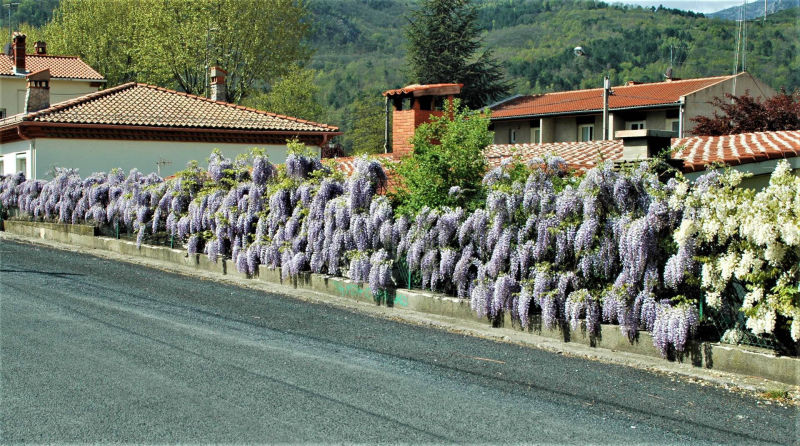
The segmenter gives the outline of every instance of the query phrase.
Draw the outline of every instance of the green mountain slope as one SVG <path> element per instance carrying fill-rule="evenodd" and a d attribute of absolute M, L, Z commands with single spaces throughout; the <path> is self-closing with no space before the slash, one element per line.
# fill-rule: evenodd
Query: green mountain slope
<path fill-rule="evenodd" d="M 615 86 L 629 80 L 652 81 L 663 79 L 663 74 L 672 65 L 674 77 L 685 78 L 729 74 L 733 71 L 737 30 L 737 23 L 673 9 L 609 5 L 603 2 L 583 0 L 485 0 L 478 2 L 485 43 L 502 62 L 515 86 L 515 93 L 524 94 L 601 86 L 603 74 L 609 74 Z M 404 27 L 414 2 L 409 0 L 310 0 L 309 5 L 314 17 L 313 47 L 317 49 L 311 65 L 322 72 L 319 81 L 324 101 L 330 108 L 329 120 L 343 125 L 346 132 L 349 124 L 347 107 L 357 96 L 372 95 L 379 99 L 380 90 L 398 87 L 410 82 L 405 67 Z M 752 22 L 748 28 L 746 69 L 775 88 L 800 89 L 800 9 L 794 8 L 771 14 L 766 23 Z M 591 54 L 590 58 L 576 58 L 571 50 L 580 44 Z"/>
<path fill-rule="evenodd" d="M 737 34 L 736 22 L 673 9 L 614 5 L 592 0 L 476 0 L 485 44 L 502 63 L 514 87 L 514 95 L 601 86 L 603 74 L 608 74 L 616 86 L 629 80 L 652 81 L 663 79 L 663 73 L 672 65 L 674 77 L 685 78 L 728 74 L 733 71 Z M 416 0 L 306 0 L 312 19 L 311 45 L 316 50 L 310 65 L 319 72 L 317 83 L 320 89 L 320 99 L 327 111 L 323 121 L 341 126 L 345 133 L 352 128 L 356 113 L 352 104 L 360 98 L 360 115 L 371 100 L 375 114 L 382 114 L 381 91 L 411 83 L 405 64 L 405 28 L 409 11 L 416 6 Z M 748 23 L 746 69 L 776 89 L 800 89 L 800 8 L 781 10 L 770 15 L 765 23 L 758 19 Z M 59 0 L 21 0 L 19 21 L 40 25 Z M 768 0 L 775 9 L 796 3 L 800 0 Z M 592 56 L 578 59 L 571 50 L 579 44 Z"/>
<path fill-rule="evenodd" d="M 766 4 L 766 10 L 767 16 L 776 12 L 786 9 L 800 7 L 800 0 L 768 0 Z M 745 9 L 745 13 L 748 20 L 762 18 L 764 14 L 765 1 L 757 0 L 759 1 L 748 1 Z M 734 6 L 709 14 L 708 17 L 730 20 L 739 20 L 741 6 Z"/>

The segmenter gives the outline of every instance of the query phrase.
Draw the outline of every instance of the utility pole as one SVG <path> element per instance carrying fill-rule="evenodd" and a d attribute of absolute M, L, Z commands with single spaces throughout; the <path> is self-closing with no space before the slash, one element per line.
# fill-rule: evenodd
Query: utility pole
<path fill-rule="evenodd" d="M 387 95 L 385 98 L 385 117 L 384 115 L 385 120 L 384 125 L 385 123 L 384 140 L 384 153 L 389 153 L 389 113 L 390 111 L 389 98 Z"/>
<path fill-rule="evenodd" d="M 11 10 L 12 6 L 17 6 L 21 3 L 16 2 L 14 3 L 8 3 L 4 5 L 8 8 L 8 18 L 7 25 L 9 28 L 9 44 L 12 40 L 12 32 L 13 28 L 11 24 Z"/>
<path fill-rule="evenodd" d="M 611 93 L 610 85 L 610 81 L 608 76 L 604 76 L 603 101 L 603 114 L 602 118 L 603 122 L 602 133 L 602 140 L 608 140 L 609 114 L 609 96 Z"/>

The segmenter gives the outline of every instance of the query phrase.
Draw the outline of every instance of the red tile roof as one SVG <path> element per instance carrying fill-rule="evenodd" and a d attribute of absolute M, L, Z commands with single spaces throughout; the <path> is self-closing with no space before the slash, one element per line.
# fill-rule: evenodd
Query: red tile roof
<path fill-rule="evenodd" d="M 326 133 L 339 134 L 336 127 L 222 102 L 146 84 L 129 83 L 55 104 L 49 108 L 30 114 L 18 114 L 0 121 L 0 127 L 25 121 L 54 123 L 143 126 L 156 127 L 249 130 Z"/>
<path fill-rule="evenodd" d="M 719 162 L 733 166 L 775 159 L 787 158 L 800 156 L 800 130 L 790 131 L 761 132 L 722 136 L 700 136 L 672 139 L 672 148 L 681 149 L 673 154 L 672 158 L 684 160 L 684 172 L 704 171 L 710 163 Z M 504 160 L 516 155 L 524 161 L 550 154 L 564 158 L 568 165 L 580 170 L 586 170 L 596 165 L 599 160 L 617 160 L 621 158 L 623 146 L 622 140 L 534 144 L 517 144 L 489 145 L 485 152 L 490 165 L 497 166 Z"/>
<path fill-rule="evenodd" d="M 346 176 L 352 175 L 355 171 L 355 162 L 360 156 L 351 156 L 349 157 L 343 157 L 329 158 L 334 162 L 337 169 L 343 172 Z M 392 153 L 385 154 L 381 154 L 371 155 L 370 158 L 374 158 L 382 162 L 382 164 L 386 165 L 395 161 Z"/>
<path fill-rule="evenodd" d="M 603 107 L 603 88 L 550 93 L 516 98 L 496 105 L 492 111 L 492 118 L 508 118 L 590 111 L 601 111 Z M 612 87 L 613 94 L 609 98 L 609 106 L 610 110 L 638 107 L 661 105 L 676 103 L 683 96 L 729 79 L 734 76 L 719 76 L 706 78 L 679 80 Z"/>
<path fill-rule="evenodd" d="M 74 56 L 37 55 L 27 54 L 25 63 L 27 71 L 34 72 L 49 69 L 53 79 L 83 79 L 93 81 L 105 81 L 104 77 L 79 58 Z M 5 54 L 0 54 L 0 76 L 14 76 L 14 68 L 13 57 Z"/>
<path fill-rule="evenodd" d="M 491 167 L 496 167 L 504 160 L 513 156 L 518 156 L 522 162 L 527 162 L 534 158 L 550 155 L 556 155 L 564 158 L 568 165 L 579 170 L 587 170 L 596 166 L 600 160 L 616 160 L 622 156 L 622 140 L 609 140 L 607 141 L 577 142 L 569 142 L 534 144 L 495 144 L 488 146 L 484 152 Z"/>
<path fill-rule="evenodd" d="M 684 160 L 684 170 L 688 172 L 705 170 L 705 166 L 714 162 L 720 162 L 730 165 L 738 165 L 775 159 L 787 158 L 800 156 L 800 130 L 790 131 L 760 132 L 721 136 L 698 136 L 672 140 L 673 148 L 683 148 L 674 154 L 673 158 Z"/>
<path fill-rule="evenodd" d="M 381 154 L 371 155 L 368 157 L 376 159 L 383 164 L 387 175 L 387 184 L 385 190 L 379 191 L 382 193 L 394 191 L 398 185 L 398 180 L 394 171 L 387 168 L 392 164 L 397 162 L 392 153 L 387 153 L 385 154 Z M 339 157 L 330 159 L 335 163 L 334 167 L 341 171 L 347 176 L 352 175 L 355 171 L 355 161 L 360 157 L 354 156 L 349 157 Z"/>

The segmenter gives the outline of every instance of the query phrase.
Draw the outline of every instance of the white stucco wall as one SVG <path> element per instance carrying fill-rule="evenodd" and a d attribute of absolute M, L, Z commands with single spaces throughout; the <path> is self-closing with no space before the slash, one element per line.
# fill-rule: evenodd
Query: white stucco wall
<path fill-rule="evenodd" d="M 30 178 L 32 166 L 30 153 L 31 145 L 30 141 L 21 140 L 8 143 L 0 144 L 0 163 L 2 163 L 2 167 L 0 170 L 0 174 L 4 175 L 8 175 L 17 173 L 17 159 L 24 157 L 26 167 L 24 171 L 26 178 Z"/>
<path fill-rule="evenodd" d="M 10 157 L 21 151 L 28 151 L 30 159 L 28 177 L 43 179 L 49 178 L 48 173 L 55 167 L 79 168 L 81 176 L 87 176 L 94 172 L 107 172 L 114 168 L 120 168 L 126 171 L 135 168 L 144 173 L 157 172 L 159 161 L 169 162 L 161 165 L 161 176 L 168 176 L 184 169 L 189 161 L 196 160 L 205 167 L 209 154 L 216 148 L 220 149 L 225 156 L 232 158 L 239 154 L 249 152 L 256 144 L 232 144 L 187 142 L 67 139 L 37 138 L 32 140 L 0 144 L 0 151 Z M 269 157 L 270 162 L 277 164 L 285 162 L 287 151 L 286 145 L 258 145 Z M 318 154 L 320 148 L 312 147 Z M 9 167 L 4 164 L 4 169 L 8 172 Z"/>
<path fill-rule="evenodd" d="M 24 109 L 26 93 L 26 82 L 24 78 L 18 77 L 0 77 L 0 109 L 5 108 L 7 116 L 21 113 Z M 98 91 L 99 87 L 91 87 L 89 81 L 76 81 L 55 79 L 50 81 L 50 105 L 60 102 L 94 92 Z"/>

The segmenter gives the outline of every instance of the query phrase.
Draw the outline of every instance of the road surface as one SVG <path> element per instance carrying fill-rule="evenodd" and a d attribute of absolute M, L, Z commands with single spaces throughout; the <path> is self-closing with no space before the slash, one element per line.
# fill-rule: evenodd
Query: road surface
<path fill-rule="evenodd" d="M 669 376 L 399 323 L 331 307 L 95 257 L 4 240 L 0 242 L 0 396 L 0 442 L 259 443 L 291 442 L 430 443 L 682 443 L 798 443 L 797 411 L 710 386 L 703 386 Z"/>

